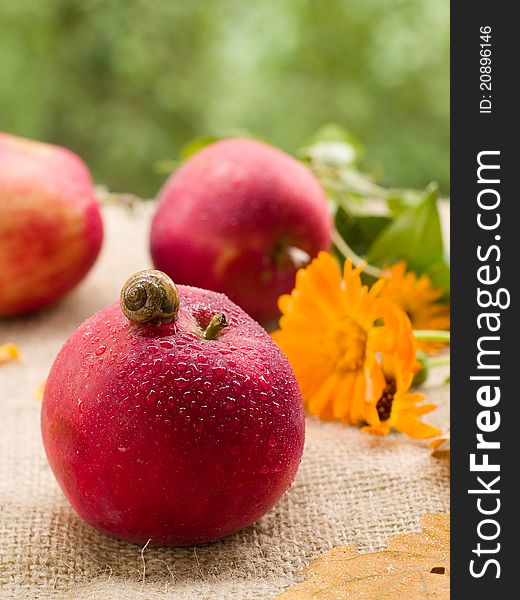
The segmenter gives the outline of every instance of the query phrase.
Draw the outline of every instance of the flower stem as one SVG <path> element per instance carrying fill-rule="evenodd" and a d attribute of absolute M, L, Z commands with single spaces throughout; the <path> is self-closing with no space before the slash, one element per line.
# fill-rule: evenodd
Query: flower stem
<path fill-rule="evenodd" d="M 439 366 L 448 365 L 450 364 L 450 356 L 451 355 L 447 354 L 442 356 L 431 358 L 429 360 L 429 366 L 431 367 L 435 367 Z"/>
<path fill-rule="evenodd" d="M 382 270 L 369 264 L 357 254 L 356 254 L 335 228 L 332 234 L 332 239 L 334 244 L 343 255 L 346 258 L 350 258 L 356 267 L 363 266 L 363 271 L 367 274 L 377 279 L 382 276 Z"/>
<path fill-rule="evenodd" d="M 434 330 L 414 330 L 414 335 L 416 339 L 420 340 L 438 342 L 449 344 L 450 342 L 450 331 Z"/>
<path fill-rule="evenodd" d="M 215 340 L 218 336 L 221 330 L 229 325 L 229 324 L 224 313 L 220 313 L 212 317 L 212 318 L 207 327 L 203 330 L 202 335 L 204 339 L 209 340 Z"/>

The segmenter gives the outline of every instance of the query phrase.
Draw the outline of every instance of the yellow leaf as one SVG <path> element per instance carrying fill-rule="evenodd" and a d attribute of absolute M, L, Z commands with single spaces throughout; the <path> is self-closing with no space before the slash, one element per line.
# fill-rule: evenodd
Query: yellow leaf
<path fill-rule="evenodd" d="M 450 595 L 449 558 L 449 515 L 441 514 L 428 514 L 421 521 L 422 531 L 418 533 L 399 535 L 390 538 L 386 550 L 370 553 L 360 553 L 352 546 L 336 548 L 318 557 L 304 573 L 307 580 L 290 588 L 278 596 L 276 600 L 396 600 L 448 600 Z"/>
<path fill-rule="evenodd" d="M 11 343 L 7 343 L 9 344 L 0 345 L 0 365 L 4 364 L 8 362 L 20 360 L 21 356 L 17 346 Z"/>
<path fill-rule="evenodd" d="M 432 456 L 436 458 L 443 458 L 450 459 L 450 434 L 449 432 L 429 443 L 432 448 Z"/>

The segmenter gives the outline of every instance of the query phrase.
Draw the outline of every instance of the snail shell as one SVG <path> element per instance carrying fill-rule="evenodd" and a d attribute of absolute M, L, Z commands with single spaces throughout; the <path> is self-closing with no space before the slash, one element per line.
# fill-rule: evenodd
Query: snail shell
<path fill-rule="evenodd" d="M 180 298 L 178 289 L 170 277 L 161 271 L 149 269 L 138 272 L 131 276 L 123 286 L 120 296 L 120 305 L 123 313 L 130 320 L 139 324 L 167 322 L 174 320 L 178 313 Z"/>

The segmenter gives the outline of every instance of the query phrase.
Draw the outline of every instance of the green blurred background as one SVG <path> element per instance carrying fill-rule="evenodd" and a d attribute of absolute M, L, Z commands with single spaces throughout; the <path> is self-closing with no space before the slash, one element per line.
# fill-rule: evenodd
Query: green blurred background
<path fill-rule="evenodd" d="M 116 190 L 154 197 L 165 176 L 153 169 L 157 161 L 177 157 L 181 146 L 198 135 L 249 131 L 293 153 L 325 122 L 337 122 L 351 130 L 367 148 L 363 167 L 379 172 L 385 185 L 421 187 L 437 179 L 444 194 L 449 192 L 449 0 L 197 0 L 0 0 L 0 129 L 70 147 L 87 160 L 96 180 Z"/>

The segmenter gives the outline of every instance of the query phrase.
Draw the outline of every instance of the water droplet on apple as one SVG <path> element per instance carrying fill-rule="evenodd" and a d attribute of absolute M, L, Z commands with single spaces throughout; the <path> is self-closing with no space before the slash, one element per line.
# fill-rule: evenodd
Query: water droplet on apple
<path fill-rule="evenodd" d="M 277 439 L 275 435 L 272 432 L 268 437 L 268 444 L 271 448 L 275 447 L 277 443 Z"/>
<path fill-rule="evenodd" d="M 95 352 L 97 356 L 99 356 L 103 354 L 106 350 L 106 346 L 104 345 L 102 345 L 98 347 Z"/>
<path fill-rule="evenodd" d="M 151 404 L 155 402 L 157 398 L 157 393 L 154 389 L 150 390 L 147 396 L 146 400 L 148 404 Z"/>
<path fill-rule="evenodd" d="M 261 387 L 266 391 L 268 391 L 270 388 L 271 387 L 269 382 L 267 380 L 264 375 L 263 375 L 259 377 L 259 382 Z"/>
<path fill-rule="evenodd" d="M 222 377 L 226 372 L 226 368 L 222 366 L 215 366 L 217 367 L 212 367 L 212 371 L 214 372 L 217 377 Z"/>
<path fill-rule="evenodd" d="M 189 380 L 182 377 L 178 377 L 180 378 L 175 378 L 174 381 L 176 385 L 179 389 L 184 389 L 188 386 Z"/>

